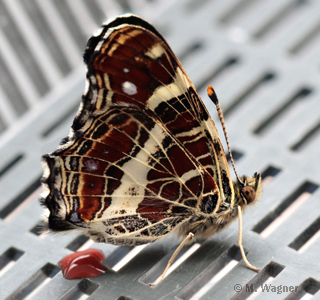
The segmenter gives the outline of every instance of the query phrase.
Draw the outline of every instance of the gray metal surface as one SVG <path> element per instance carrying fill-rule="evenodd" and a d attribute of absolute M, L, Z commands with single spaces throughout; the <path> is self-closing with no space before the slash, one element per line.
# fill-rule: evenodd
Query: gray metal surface
<path fill-rule="evenodd" d="M 159 1 L 0 0 L 0 170 L 0 299 L 163 299 L 297 299 L 320 299 L 320 162 L 320 93 L 320 40 L 320 1 L 269 0 Z M 162 32 L 181 60 L 212 115 L 221 133 L 214 106 L 207 100 L 205 88 L 208 83 L 214 86 L 224 109 L 230 141 L 237 158 L 236 164 L 239 173 L 251 175 L 256 171 L 264 173 L 264 189 L 261 201 L 244 214 L 244 245 L 250 262 L 263 270 L 257 274 L 245 267 L 237 247 L 237 223 L 195 246 L 187 246 L 181 254 L 194 252 L 156 287 L 152 288 L 144 283 L 157 279 L 164 267 L 168 258 L 179 243 L 174 237 L 148 245 L 142 249 L 90 243 L 87 238 L 75 234 L 57 235 L 43 235 L 39 233 L 41 209 L 38 202 L 41 171 L 40 156 L 55 149 L 62 138 L 67 135 L 84 87 L 85 70 L 80 59 L 86 40 L 107 16 L 113 16 L 130 10 L 146 18 Z M 92 247 L 102 250 L 106 257 L 105 264 L 111 268 L 130 252 L 142 250 L 118 271 L 110 270 L 101 277 L 68 281 L 63 278 L 58 263 L 65 255 L 86 247 Z M 258 289 L 265 282 L 277 287 L 277 291 Z M 292 286 L 296 292 L 289 292 Z"/>

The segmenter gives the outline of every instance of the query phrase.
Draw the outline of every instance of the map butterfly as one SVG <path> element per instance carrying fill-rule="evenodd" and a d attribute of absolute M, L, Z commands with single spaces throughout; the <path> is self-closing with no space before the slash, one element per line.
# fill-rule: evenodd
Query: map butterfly
<path fill-rule="evenodd" d="M 48 228 L 55 232 L 77 230 L 87 235 L 95 241 L 120 245 L 140 245 L 155 241 L 173 232 L 185 238 L 170 260 L 166 269 L 157 283 L 163 278 L 170 264 L 185 243 L 194 237 L 206 238 L 223 228 L 239 216 L 239 245 L 244 260 L 249 268 L 259 271 L 247 261 L 242 245 L 241 213 L 247 205 L 255 202 L 261 195 L 261 175 L 256 172 L 252 178 L 244 176 L 232 182 L 226 157 L 215 126 L 206 108 L 198 95 L 194 86 L 167 42 L 153 26 L 139 17 L 132 15 L 124 15 L 104 24 L 99 32 L 89 39 L 84 55 L 87 72 L 86 88 L 78 111 L 69 134 L 55 151 L 42 157 L 44 170 L 42 181 L 44 193 L 41 201 L 48 213 Z M 209 85 L 207 94 L 215 103 L 227 138 L 220 106 L 213 89 Z"/>

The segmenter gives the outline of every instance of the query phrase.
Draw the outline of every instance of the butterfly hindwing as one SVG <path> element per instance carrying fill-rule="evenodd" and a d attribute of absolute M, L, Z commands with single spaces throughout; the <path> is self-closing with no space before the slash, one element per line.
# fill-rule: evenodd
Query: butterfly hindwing
<path fill-rule="evenodd" d="M 136 108 L 122 107 L 112 109 L 94 120 L 91 127 L 77 140 L 57 155 L 53 153 L 45 158 L 47 165 L 52 166 L 51 170 L 55 170 L 54 182 L 47 181 L 52 195 L 46 198 L 47 203 L 53 197 L 59 207 L 56 211 L 52 211 L 51 228 L 55 229 L 56 223 L 67 222 L 75 227 L 81 227 L 89 233 L 107 232 L 99 235 L 99 239 L 115 243 L 120 243 L 118 239 L 123 240 L 125 235 L 127 240 L 134 239 L 138 242 L 149 242 L 171 231 L 181 222 L 187 220 L 198 210 L 208 213 L 214 209 L 206 206 L 206 194 L 218 191 L 216 184 L 201 165 L 197 163 L 155 118 Z M 128 220 L 121 225 L 117 223 L 124 218 Z M 139 221 L 133 221 L 139 217 Z M 198 198 L 203 199 L 201 203 Z"/>

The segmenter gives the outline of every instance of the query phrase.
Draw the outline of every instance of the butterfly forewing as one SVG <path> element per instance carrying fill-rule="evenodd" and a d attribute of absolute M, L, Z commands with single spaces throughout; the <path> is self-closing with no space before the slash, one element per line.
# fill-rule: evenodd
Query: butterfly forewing
<path fill-rule="evenodd" d="M 166 42 L 152 26 L 144 21 L 137 19 L 135 23 L 141 25 L 148 26 L 148 28 L 125 24 L 109 30 L 99 39 L 87 49 L 85 57 L 90 57 L 89 68 L 92 72 L 93 77 L 88 76 L 89 80 L 97 81 L 99 86 L 99 95 L 106 94 L 110 97 L 97 97 L 103 100 L 107 99 L 113 103 L 137 105 L 142 108 L 146 107 L 154 111 L 163 124 L 185 147 L 208 171 L 219 185 L 222 198 L 233 197 L 232 184 L 224 152 L 213 123 L 195 89 L 178 60 Z M 230 186 L 229 190 L 223 187 Z"/>
<path fill-rule="evenodd" d="M 101 33 L 90 40 L 84 56 L 88 68 L 87 79 L 87 88 L 82 100 L 82 104 L 75 119 L 69 136 L 55 152 L 44 156 L 44 160 L 49 169 L 42 180 L 48 188 L 44 201 L 50 211 L 49 226 L 54 230 L 63 230 L 75 228 L 82 228 L 96 240 L 117 244 L 140 244 L 150 242 L 170 232 L 180 224 L 187 221 L 196 215 L 213 213 L 222 209 L 221 202 L 227 198 L 230 203 L 233 199 L 233 188 L 224 152 L 213 123 L 208 114 L 193 85 L 168 45 L 157 31 L 149 24 L 137 17 L 132 16 L 117 19 L 103 27 Z"/>

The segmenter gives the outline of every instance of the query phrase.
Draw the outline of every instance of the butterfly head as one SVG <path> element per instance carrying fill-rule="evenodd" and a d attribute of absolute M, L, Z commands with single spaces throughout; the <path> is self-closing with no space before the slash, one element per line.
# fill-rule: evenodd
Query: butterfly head
<path fill-rule="evenodd" d="M 236 189 L 239 199 L 239 205 L 242 206 L 249 205 L 254 203 L 260 198 L 262 189 L 261 184 L 261 174 L 259 173 L 255 173 L 253 177 L 247 177 L 245 176 L 241 177 L 241 181 L 237 181 L 236 184 Z"/>

